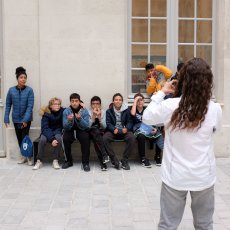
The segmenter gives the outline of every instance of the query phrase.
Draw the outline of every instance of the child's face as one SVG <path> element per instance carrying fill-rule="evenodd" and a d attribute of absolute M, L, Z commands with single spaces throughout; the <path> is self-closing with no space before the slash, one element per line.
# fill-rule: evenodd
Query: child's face
<path fill-rule="evenodd" d="M 153 75 L 155 75 L 155 69 L 153 67 L 152 69 L 148 69 L 146 72 L 148 78 L 149 78 Z"/>
<path fill-rule="evenodd" d="M 97 101 L 93 101 L 92 100 L 91 105 L 92 110 L 96 109 L 100 109 L 101 108 L 101 104 L 100 101 L 95 100 Z"/>
<path fill-rule="evenodd" d="M 79 99 L 74 98 L 70 100 L 70 104 L 72 108 L 77 109 L 79 107 L 80 103 Z"/>
<path fill-rule="evenodd" d="M 144 99 L 143 98 L 139 98 L 137 102 L 137 107 L 139 108 L 143 108 L 144 104 Z"/>
<path fill-rule="evenodd" d="M 118 110 L 121 108 L 123 101 L 122 97 L 118 96 L 117 95 L 114 99 L 113 103 L 115 108 Z"/>
<path fill-rule="evenodd" d="M 53 102 L 50 107 L 51 107 L 51 110 L 56 112 L 60 110 L 61 104 L 62 103 L 58 100 L 57 100 L 53 101 Z"/>

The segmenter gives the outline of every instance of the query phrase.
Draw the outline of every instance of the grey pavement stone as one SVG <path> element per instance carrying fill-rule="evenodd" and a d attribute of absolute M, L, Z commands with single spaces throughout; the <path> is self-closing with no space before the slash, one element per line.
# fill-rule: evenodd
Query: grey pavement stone
<path fill-rule="evenodd" d="M 97 162 L 91 162 L 91 170 L 88 174 L 82 170 L 79 163 L 74 164 L 74 166 L 65 170 L 54 170 L 49 163 L 45 164 L 40 170 L 34 171 L 26 165 L 17 165 L 15 161 L 4 159 L 0 159 L 0 230 L 31 230 L 69 230 L 73 229 L 88 230 L 152 230 L 157 229 L 160 213 L 160 191 L 161 187 L 160 174 L 160 168 L 154 165 L 149 169 L 144 168 L 138 163 L 130 162 L 131 170 L 129 171 L 114 169 L 109 163 L 109 170 L 106 172 L 102 172 Z M 214 230 L 230 230 L 230 158 L 217 158 L 217 181 L 215 187 L 215 199 Z M 192 217 L 190 206 L 191 198 L 188 195 L 184 215 L 179 230 L 193 230 Z"/>

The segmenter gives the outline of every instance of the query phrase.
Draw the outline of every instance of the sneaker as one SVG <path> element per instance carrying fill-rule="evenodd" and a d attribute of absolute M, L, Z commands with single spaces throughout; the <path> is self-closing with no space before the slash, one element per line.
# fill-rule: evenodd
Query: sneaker
<path fill-rule="evenodd" d="M 56 160 L 53 160 L 53 164 L 52 165 L 54 169 L 60 169 L 60 164 L 59 166 L 58 160 L 54 159 Z"/>
<path fill-rule="evenodd" d="M 130 170 L 130 165 L 129 167 L 128 161 L 123 159 L 122 161 L 121 159 L 121 165 L 122 163 L 121 167 L 125 170 Z"/>
<path fill-rule="evenodd" d="M 121 162 L 119 160 L 115 159 L 114 161 L 111 161 L 112 165 L 118 170 L 120 170 L 121 166 Z"/>
<path fill-rule="evenodd" d="M 107 155 L 103 157 L 103 164 L 105 164 L 109 162 L 110 160 L 108 155 Z"/>
<path fill-rule="evenodd" d="M 90 167 L 88 163 L 84 163 L 83 165 L 82 163 L 82 167 L 85 172 L 89 172 L 90 171 Z"/>
<path fill-rule="evenodd" d="M 106 164 L 102 163 L 101 166 L 101 170 L 103 171 L 107 171 L 108 169 Z"/>
<path fill-rule="evenodd" d="M 27 162 L 27 158 L 23 156 L 21 156 L 20 160 L 16 163 L 19 164 L 23 164 Z"/>
<path fill-rule="evenodd" d="M 147 158 L 143 158 L 141 161 L 141 164 L 143 167 L 150 168 L 152 167 L 148 159 Z"/>
<path fill-rule="evenodd" d="M 41 168 L 42 166 L 42 162 L 39 160 L 38 159 L 34 167 L 33 166 L 33 170 L 37 170 Z"/>
<path fill-rule="evenodd" d="M 160 157 L 159 155 L 155 157 L 156 166 L 161 166 L 161 161 L 162 163 L 161 155 Z"/>
<path fill-rule="evenodd" d="M 33 165 L 33 161 L 32 158 L 28 157 L 27 159 L 27 163 L 30 167 L 31 166 Z"/>
<path fill-rule="evenodd" d="M 73 166 L 73 163 L 71 162 L 65 161 L 62 165 L 62 169 L 66 169 Z"/>

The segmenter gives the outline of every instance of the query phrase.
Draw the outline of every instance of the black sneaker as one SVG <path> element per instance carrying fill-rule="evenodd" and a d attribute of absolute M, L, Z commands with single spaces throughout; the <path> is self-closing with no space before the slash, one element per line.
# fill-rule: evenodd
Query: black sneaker
<path fill-rule="evenodd" d="M 103 158 L 103 164 L 105 164 L 109 162 L 110 160 L 108 155 L 105 155 Z"/>
<path fill-rule="evenodd" d="M 89 172 L 90 171 L 90 167 L 88 163 L 84 163 L 83 165 L 82 163 L 82 167 L 85 172 Z"/>
<path fill-rule="evenodd" d="M 148 159 L 147 158 L 143 158 L 141 161 L 141 164 L 143 167 L 150 168 L 152 167 Z"/>
<path fill-rule="evenodd" d="M 121 167 L 125 170 L 130 170 L 130 167 L 127 160 L 121 160 L 121 165 L 122 163 Z"/>
<path fill-rule="evenodd" d="M 112 165 L 117 169 L 120 170 L 121 166 L 121 162 L 116 159 L 113 161 L 111 161 Z"/>
<path fill-rule="evenodd" d="M 101 166 L 101 170 L 103 171 L 107 171 L 108 169 L 106 164 L 102 163 Z"/>
<path fill-rule="evenodd" d="M 156 167 L 157 166 L 161 166 L 162 160 L 160 155 L 159 155 L 155 156 Z"/>
<path fill-rule="evenodd" d="M 73 166 L 73 163 L 68 161 L 65 161 L 62 165 L 62 169 L 66 169 Z"/>

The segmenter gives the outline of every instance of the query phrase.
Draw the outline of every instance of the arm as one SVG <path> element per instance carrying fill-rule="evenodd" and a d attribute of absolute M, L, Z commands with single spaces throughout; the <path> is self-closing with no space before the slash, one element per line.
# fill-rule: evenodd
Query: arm
<path fill-rule="evenodd" d="M 130 111 L 131 115 L 134 116 L 136 115 L 136 111 L 137 103 L 138 99 L 142 97 L 140 97 L 139 96 L 135 98 L 134 101 L 134 102 Z"/>
<path fill-rule="evenodd" d="M 49 123 L 49 118 L 44 114 L 41 121 L 41 131 L 44 136 L 46 136 L 46 137 L 48 141 L 48 142 L 52 143 L 52 142 L 55 138 L 55 136 L 52 130 L 51 128 L 50 130 Z"/>
<path fill-rule="evenodd" d="M 32 116 L 33 109 L 34 103 L 34 94 L 32 88 L 31 89 L 28 95 L 27 106 L 26 111 L 23 118 L 23 122 L 27 123 L 31 120 Z"/>
<path fill-rule="evenodd" d="M 171 77 L 173 73 L 170 69 L 163 65 L 156 65 L 155 68 L 156 71 L 161 72 L 163 73 L 166 79 L 166 80 L 170 78 Z"/>
<path fill-rule="evenodd" d="M 216 118 L 215 125 L 214 129 L 217 131 L 219 131 L 221 127 L 222 114 L 222 110 L 220 105 L 218 104 L 215 105 L 217 106 L 216 113 Z"/>
<path fill-rule="evenodd" d="M 169 99 L 164 101 L 164 97 L 170 93 L 174 93 L 176 80 L 172 80 L 174 81 L 166 82 L 164 86 L 157 94 L 152 96 L 151 98 L 151 102 L 148 106 L 144 111 L 144 113 L 142 119 L 143 122 L 150 125 L 155 125 L 159 124 L 164 123 L 170 118 L 173 112 L 178 105 L 179 98 Z"/>
<path fill-rule="evenodd" d="M 127 113 L 126 116 L 126 127 L 128 131 L 132 131 L 133 129 L 133 120 L 131 116 L 130 110 L 128 108 L 126 112 Z"/>
<path fill-rule="evenodd" d="M 90 118 L 88 111 L 86 109 L 82 109 L 80 112 L 81 116 L 80 119 L 76 119 L 77 121 L 77 125 L 78 123 L 80 127 L 86 129 L 90 127 L 89 124 L 89 116 Z"/>
<path fill-rule="evenodd" d="M 65 129 L 69 129 L 67 130 L 71 129 L 71 128 L 73 125 L 73 119 L 71 120 L 68 119 L 68 117 L 71 113 L 71 112 L 68 108 L 64 110 L 63 115 L 63 128 Z"/>
<path fill-rule="evenodd" d="M 112 116 L 109 110 L 109 108 L 106 112 L 106 123 L 107 129 L 113 133 L 116 127 L 115 126 L 112 122 L 112 117 L 110 116 Z"/>
<path fill-rule="evenodd" d="M 104 110 L 101 110 L 101 119 L 99 120 L 100 122 L 101 128 L 104 129 L 106 128 L 106 114 Z"/>
<path fill-rule="evenodd" d="M 9 116 L 12 104 L 12 100 L 10 90 L 9 90 L 7 94 L 5 107 L 4 122 L 7 126 L 10 122 L 9 119 Z"/>
<path fill-rule="evenodd" d="M 155 92 L 157 91 L 156 85 L 157 87 L 157 82 L 155 78 L 151 77 L 149 80 L 148 82 L 147 80 L 147 89 L 146 90 L 149 96 L 150 96 Z"/>

